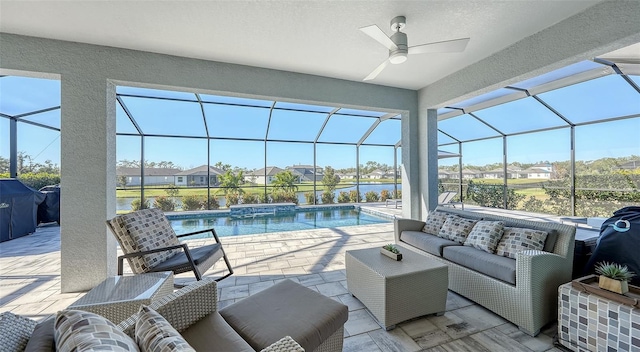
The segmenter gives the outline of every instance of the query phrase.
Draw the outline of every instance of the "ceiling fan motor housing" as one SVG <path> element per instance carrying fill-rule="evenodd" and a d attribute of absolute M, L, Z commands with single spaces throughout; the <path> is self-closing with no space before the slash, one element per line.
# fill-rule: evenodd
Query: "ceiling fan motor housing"
<path fill-rule="evenodd" d="M 402 63 L 406 61 L 408 52 L 407 36 L 404 32 L 396 31 L 390 38 L 394 43 L 398 49 L 389 51 L 389 59 L 392 64 L 398 64 Z"/>

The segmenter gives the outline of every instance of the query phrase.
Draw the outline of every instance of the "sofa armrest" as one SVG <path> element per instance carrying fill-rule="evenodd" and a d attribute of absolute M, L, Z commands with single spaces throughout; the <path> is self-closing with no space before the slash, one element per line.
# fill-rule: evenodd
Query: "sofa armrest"
<path fill-rule="evenodd" d="M 557 287 L 561 284 L 571 281 L 572 265 L 572 260 L 554 253 L 537 250 L 528 250 L 516 253 L 516 272 L 517 284 L 523 284 L 530 285 L 531 289 L 546 287 L 552 284 L 556 286 L 552 290 L 557 293 Z"/>
<path fill-rule="evenodd" d="M 261 350 L 260 352 L 303 352 L 305 351 L 294 339 L 289 336 L 286 336 L 281 339 L 275 342 L 269 346 Z"/>
<path fill-rule="evenodd" d="M 216 281 L 208 279 L 203 279 L 178 290 L 155 301 L 149 306 L 160 314 L 180 333 L 196 322 L 217 310 L 217 285 Z M 131 337 L 139 314 L 136 313 L 119 324 L 117 326 Z"/>
<path fill-rule="evenodd" d="M 425 222 L 419 220 L 400 218 L 396 218 L 394 221 L 394 228 L 395 242 L 399 244 L 400 238 L 400 234 L 404 231 L 421 231 L 425 224 Z"/>

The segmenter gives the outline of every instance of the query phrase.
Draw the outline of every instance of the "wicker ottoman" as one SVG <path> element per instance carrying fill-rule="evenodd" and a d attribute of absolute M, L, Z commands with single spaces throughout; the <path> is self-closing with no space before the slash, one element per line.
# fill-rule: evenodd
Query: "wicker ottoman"
<path fill-rule="evenodd" d="M 345 257 L 347 282 L 348 290 L 365 305 L 378 321 L 381 326 L 388 330 L 394 328 L 396 324 L 414 318 L 434 313 L 441 315 L 445 312 L 448 287 L 448 269 L 447 265 L 402 247 L 398 246 L 402 253 L 403 261 L 396 261 L 381 254 L 379 247 L 373 248 L 347 251 Z"/>

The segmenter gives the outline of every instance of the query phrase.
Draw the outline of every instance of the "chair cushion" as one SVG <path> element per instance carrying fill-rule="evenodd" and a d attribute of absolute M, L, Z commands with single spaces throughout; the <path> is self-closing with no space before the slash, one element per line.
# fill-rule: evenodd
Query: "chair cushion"
<path fill-rule="evenodd" d="M 517 252 L 528 250 L 543 250 L 548 233 L 545 231 L 530 229 L 528 228 L 504 227 L 504 234 L 497 247 L 496 252 L 497 255 L 503 256 L 515 259 Z"/>
<path fill-rule="evenodd" d="M 260 350 L 279 340 L 284 336 L 290 336 L 307 351 L 313 351 L 341 327 L 348 319 L 348 307 L 299 284 L 287 279 L 280 282 L 268 288 L 220 310 L 220 314 L 238 334 L 256 350 Z"/>
<path fill-rule="evenodd" d="M 50 317 L 38 323 L 35 327 L 27 345 L 24 352 L 55 352 L 54 328 L 55 316 L 50 316 Z"/>
<path fill-rule="evenodd" d="M 425 224 L 422 230 L 424 232 L 433 235 L 438 235 L 439 231 L 446 220 L 448 216 L 448 214 L 444 212 L 440 211 L 430 211 L 425 221 Z"/>
<path fill-rule="evenodd" d="M 63 352 L 80 351 L 92 351 L 96 350 L 109 351 L 140 351 L 135 341 L 118 328 L 111 322 L 102 316 L 88 312 L 76 310 L 58 311 L 54 326 L 54 334 L 57 351 Z"/>
<path fill-rule="evenodd" d="M 464 243 L 465 246 L 470 246 L 484 251 L 490 253 L 494 253 L 499 242 L 503 235 L 505 222 L 501 221 L 478 221 L 473 228 L 467 237 Z"/>
<path fill-rule="evenodd" d="M 124 253 L 131 253 L 176 245 L 181 244 L 169 222 L 162 211 L 154 208 L 155 209 L 144 209 L 127 214 L 117 216 L 109 221 L 115 233 L 115 235 Z M 182 249 L 172 249 L 174 250 L 163 251 L 138 257 L 127 258 L 133 273 L 142 273 L 147 272 L 160 263 L 180 252 Z"/>
<path fill-rule="evenodd" d="M 403 231 L 400 236 L 400 240 L 417 248 L 437 256 L 442 256 L 443 248 L 447 246 L 459 246 L 460 243 L 446 239 L 433 235 L 427 234 L 421 231 Z"/>
<path fill-rule="evenodd" d="M 516 281 L 516 263 L 515 259 L 508 258 L 494 254 L 491 254 L 481 250 L 466 246 L 450 246 L 443 249 L 443 257 L 455 263 L 497 279 L 515 285 Z"/>
<path fill-rule="evenodd" d="M 153 271 L 169 271 L 182 272 L 191 270 L 186 254 L 182 251 L 177 253 L 172 257 L 160 263 L 153 268 Z M 194 261 L 197 266 L 207 260 L 212 256 L 217 255 L 219 260 L 222 255 L 222 251 L 220 251 L 221 245 L 219 243 L 193 248 L 188 249 Z"/>
<path fill-rule="evenodd" d="M 475 220 L 463 218 L 456 215 L 449 215 L 443 225 L 438 234 L 439 237 L 447 238 L 447 239 L 461 243 L 464 243 L 468 235 L 478 220 Z"/>
<path fill-rule="evenodd" d="M 37 322 L 28 318 L 9 312 L 3 312 L 0 316 L 0 339 L 2 346 L 0 350 L 15 351 L 21 351 L 25 348 L 34 329 L 37 324 Z"/>
<path fill-rule="evenodd" d="M 139 312 L 138 319 L 135 326 L 135 339 L 142 352 L 169 352 L 173 351 L 192 352 L 196 352 L 174 328 L 170 324 L 167 320 L 154 310 L 146 305 L 141 305 Z"/>
<path fill-rule="evenodd" d="M 254 352 L 254 349 L 224 320 L 217 310 L 203 318 L 183 331 L 182 335 L 185 339 L 196 351 L 225 352 L 229 351 L 246 352 Z"/>

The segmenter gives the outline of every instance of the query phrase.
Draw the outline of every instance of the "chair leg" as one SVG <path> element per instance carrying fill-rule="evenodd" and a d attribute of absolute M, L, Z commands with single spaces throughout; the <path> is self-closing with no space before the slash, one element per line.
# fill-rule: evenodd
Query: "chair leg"
<path fill-rule="evenodd" d="M 216 281 L 220 281 L 230 276 L 234 273 L 226 254 L 223 248 L 221 248 L 221 249 L 223 253 L 223 258 L 225 262 L 228 269 L 229 273 L 215 280 Z"/>

